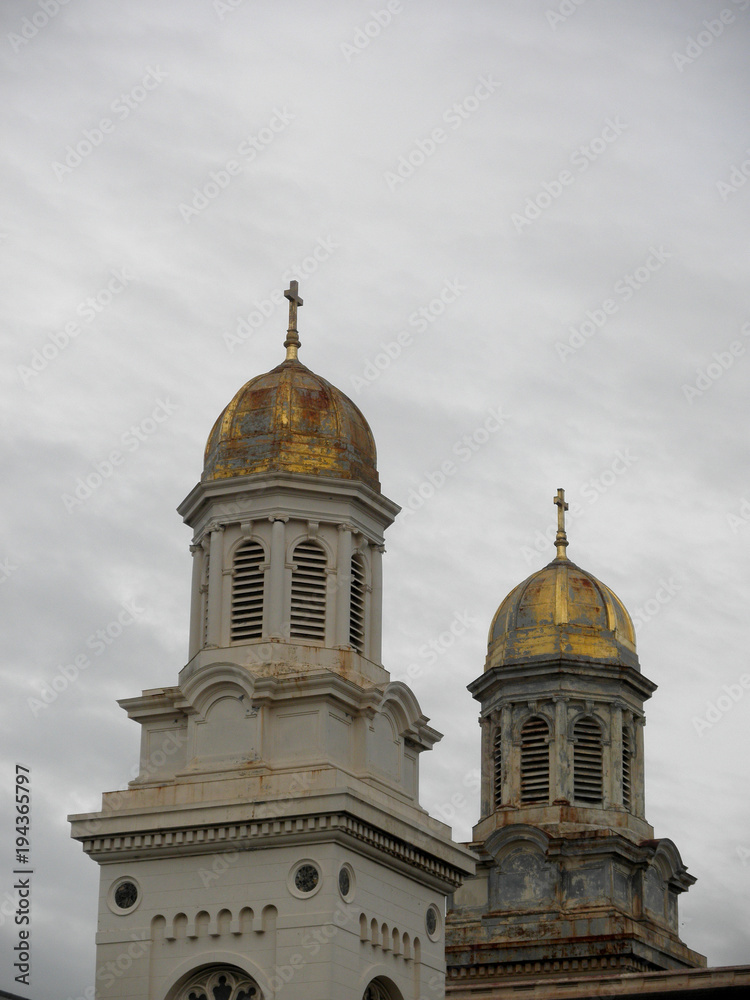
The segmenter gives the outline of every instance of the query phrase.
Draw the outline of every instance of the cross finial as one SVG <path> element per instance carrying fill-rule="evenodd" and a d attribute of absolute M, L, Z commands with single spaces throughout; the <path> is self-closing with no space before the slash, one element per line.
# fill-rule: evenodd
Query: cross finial
<path fill-rule="evenodd" d="M 289 324 L 287 333 L 287 337 L 284 344 L 287 350 L 286 360 L 296 360 L 297 358 L 300 341 L 297 329 L 297 308 L 303 305 L 303 301 L 298 294 L 298 280 L 292 280 L 289 287 L 284 293 L 285 297 L 289 300 Z"/>
<path fill-rule="evenodd" d="M 568 544 L 565 527 L 565 511 L 569 509 L 569 505 L 565 500 L 565 492 L 563 488 L 559 488 L 556 495 L 553 499 L 553 503 L 558 507 L 558 526 L 555 540 L 556 550 L 556 558 L 561 559 L 566 559 L 566 548 Z"/>

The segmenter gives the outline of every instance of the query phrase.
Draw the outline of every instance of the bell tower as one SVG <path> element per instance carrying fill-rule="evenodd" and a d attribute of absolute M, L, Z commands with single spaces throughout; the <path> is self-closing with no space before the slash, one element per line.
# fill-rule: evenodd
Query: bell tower
<path fill-rule="evenodd" d="M 602 971 L 638 972 L 704 966 L 706 959 L 686 947 L 678 936 L 678 896 L 694 883 L 671 840 L 656 838 L 645 817 L 644 774 L 644 704 L 657 687 L 640 672 L 632 620 L 621 601 L 608 587 L 568 559 L 564 491 L 557 490 L 558 523 L 555 560 L 514 588 L 501 604 L 491 623 L 485 671 L 468 688 L 481 705 L 482 749 L 482 811 L 471 846 L 481 855 L 476 877 L 455 892 L 448 914 L 447 955 L 449 974 L 465 987 L 476 981 L 489 985 L 507 980 Z"/>
<path fill-rule="evenodd" d="M 419 755 L 439 740 L 407 685 L 392 682 L 381 660 L 383 535 L 400 508 L 381 494 L 373 436 L 363 414 L 343 393 L 300 363 L 297 311 L 302 301 L 292 281 L 285 361 L 242 387 L 219 416 L 207 440 L 202 478 L 178 509 L 193 532 L 189 655 L 175 685 L 153 688 L 119 703 L 141 727 L 140 773 L 125 791 L 104 793 L 101 812 L 71 817 L 72 835 L 101 867 L 101 884 L 97 946 L 97 997 L 133 1000 L 416 1000 L 426 992 L 440 998 L 444 980 L 444 899 L 473 868 L 473 854 L 451 842 L 449 828 L 431 819 L 419 805 Z"/>

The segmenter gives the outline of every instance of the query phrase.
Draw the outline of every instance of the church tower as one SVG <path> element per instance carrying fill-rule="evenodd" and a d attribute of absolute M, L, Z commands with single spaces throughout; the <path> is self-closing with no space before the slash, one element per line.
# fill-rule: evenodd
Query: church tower
<path fill-rule="evenodd" d="M 564 493 L 559 489 L 556 558 L 512 590 L 499 607 L 491 625 L 484 673 L 468 687 L 481 706 L 482 750 L 482 812 L 471 847 L 481 856 L 476 875 L 454 894 L 447 918 L 448 982 L 464 995 L 512 980 L 584 974 L 681 969 L 706 965 L 704 957 L 688 949 L 678 937 L 678 896 L 694 883 L 671 840 L 656 838 L 644 815 L 644 703 L 657 687 L 640 672 L 632 620 L 619 598 L 606 586 L 567 558 Z"/>
<path fill-rule="evenodd" d="M 419 807 L 419 755 L 439 740 L 407 685 L 391 682 L 381 660 L 383 534 L 400 509 L 380 492 L 373 436 L 363 415 L 349 398 L 298 361 L 297 283 L 292 281 L 285 361 L 241 387 L 209 433 L 202 478 L 178 509 L 193 532 L 189 658 L 175 686 L 151 689 L 119 703 L 142 728 L 140 773 L 125 791 L 104 793 L 101 812 L 71 817 L 72 835 L 101 868 L 96 997 L 139 1000 L 407 1000 L 444 995 L 444 899 L 474 867 L 472 854 L 452 842 L 449 829 Z"/>

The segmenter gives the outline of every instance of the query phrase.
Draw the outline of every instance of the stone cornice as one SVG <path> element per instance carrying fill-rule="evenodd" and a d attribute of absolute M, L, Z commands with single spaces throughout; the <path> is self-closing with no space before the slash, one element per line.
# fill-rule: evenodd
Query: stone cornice
<path fill-rule="evenodd" d="M 575 660 L 557 658 L 521 664 L 491 667 L 467 686 L 474 698 L 480 701 L 489 697 L 495 687 L 502 685 L 504 698 L 514 700 L 508 688 L 516 687 L 520 698 L 526 685 L 533 680 L 536 697 L 541 697 L 540 686 L 552 682 L 550 693 L 559 693 L 559 681 L 564 677 L 605 682 L 609 685 L 624 684 L 630 687 L 644 700 L 651 697 L 658 686 L 633 667 L 622 664 L 606 664 L 582 658 Z M 575 688 L 565 691 L 566 696 L 571 699 L 576 697 Z M 604 688 L 600 694 L 615 697 L 614 691 L 606 693 Z"/>
<path fill-rule="evenodd" d="M 96 836 L 85 833 L 86 816 L 73 817 L 73 838 L 81 841 L 84 852 L 99 862 L 128 861 L 173 856 L 178 853 L 188 855 L 216 854 L 231 851 L 254 850 L 269 846 L 307 845 L 333 841 L 352 847 L 352 841 L 357 841 L 364 853 L 381 859 L 385 854 L 403 869 L 419 872 L 434 886 L 442 890 L 458 888 L 473 866 L 467 851 L 453 862 L 440 858 L 349 813 L 339 812 L 262 819 L 246 822 L 179 826 L 169 829 Z"/>
<path fill-rule="evenodd" d="M 251 501 L 258 519 L 267 513 L 281 512 L 280 496 L 295 497 L 312 502 L 322 498 L 329 506 L 332 496 L 342 501 L 363 504 L 384 528 L 391 524 L 401 508 L 394 502 L 359 481 L 308 475 L 298 473 L 268 472 L 197 483 L 177 509 L 184 521 L 192 526 L 201 522 L 201 532 L 209 510 L 214 503 Z M 247 519 L 245 515 L 233 519 L 238 521 Z"/>

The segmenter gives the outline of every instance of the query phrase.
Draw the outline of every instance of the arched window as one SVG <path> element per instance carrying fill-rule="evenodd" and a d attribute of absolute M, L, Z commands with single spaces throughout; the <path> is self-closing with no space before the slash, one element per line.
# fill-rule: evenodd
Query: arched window
<path fill-rule="evenodd" d="M 493 744 L 494 783 L 493 781 L 495 809 L 502 804 L 502 764 L 501 729 L 498 727 L 495 732 Z"/>
<path fill-rule="evenodd" d="M 603 752 L 601 727 L 593 717 L 583 717 L 576 722 L 573 730 L 574 752 L 574 797 L 576 801 L 592 805 L 601 805 L 603 801 Z"/>
<path fill-rule="evenodd" d="M 263 994 L 255 981 L 235 966 L 215 966 L 210 969 L 205 969 L 193 976 L 179 988 L 170 992 L 168 1000 L 263 1000 Z"/>
<path fill-rule="evenodd" d="M 370 982 L 367 986 L 363 995 L 363 1000 L 402 1000 L 402 994 L 392 982 L 383 977 L 379 977 Z"/>
<path fill-rule="evenodd" d="M 231 621 L 231 641 L 262 637 L 263 631 L 264 583 L 264 571 L 262 567 L 265 559 L 264 550 L 258 542 L 248 541 L 239 546 L 234 556 L 232 584 Z"/>
<path fill-rule="evenodd" d="M 365 577 L 364 564 L 360 555 L 354 554 L 351 560 L 350 626 L 349 633 L 349 644 L 357 651 L 361 653 L 364 651 L 365 605 Z"/>
<path fill-rule="evenodd" d="M 294 569 L 292 575 L 290 627 L 290 636 L 325 641 L 326 601 L 326 571 L 327 559 L 325 551 L 321 545 L 314 541 L 304 541 L 297 545 L 293 554 Z"/>
<path fill-rule="evenodd" d="M 521 803 L 545 802 L 549 801 L 549 727 L 546 721 L 537 715 L 526 721 L 521 730 Z"/>
<path fill-rule="evenodd" d="M 622 734 L 622 793 L 623 805 L 626 809 L 630 810 L 632 806 L 632 772 L 633 740 L 631 730 L 625 725 Z"/>

